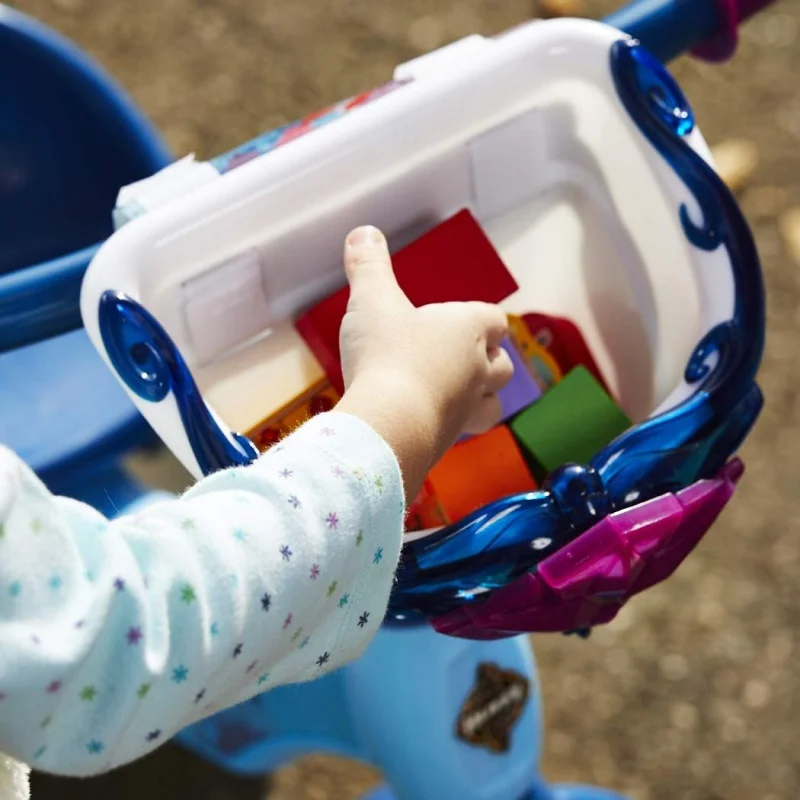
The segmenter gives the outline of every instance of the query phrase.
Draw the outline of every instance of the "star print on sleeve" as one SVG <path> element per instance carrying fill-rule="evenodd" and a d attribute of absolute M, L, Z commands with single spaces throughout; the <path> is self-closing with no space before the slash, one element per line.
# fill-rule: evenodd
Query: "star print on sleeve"
<path fill-rule="evenodd" d="M 35 618 L 22 638 L 33 662 L 31 693 L 39 704 L 30 717 L 22 761 L 63 774 L 87 774 L 116 767 L 150 751 L 202 714 L 224 712 L 225 706 L 293 680 L 318 677 L 349 662 L 361 652 L 380 625 L 401 544 L 404 503 L 400 470 L 389 447 L 362 420 L 332 411 L 318 415 L 248 466 L 219 472 L 201 480 L 179 498 L 144 508 L 120 524 L 70 500 L 69 520 L 40 487 L 41 507 L 28 505 L 10 523 L 0 518 L 0 545 L 53 537 L 62 553 L 78 553 L 69 542 L 79 521 L 82 546 L 80 561 L 42 559 L 37 573 L 0 567 L 0 602 L 7 614 L 27 613 L 38 595 L 77 609 L 72 598 L 77 591 L 98 601 L 84 606 L 91 611 L 69 612 L 58 635 Z M 53 647 L 65 652 L 110 651 L 125 660 L 125 668 L 108 675 L 50 658 Z M 69 748 L 55 747 L 46 737 L 62 731 L 61 708 L 78 709 L 93 725 L 77 729 Z M 4 750 L 4 714 L 20 699 L 5 686 L 12 698 L 0 701 L 0 751 Z M 168 662 L 149 658 L 163 639 L 163 630 L 169 631 Z M 41 672 L 45 664 L 62 665 L 52 672 Z"/>
<path fill-rule="evenodd" d="M 180 665 L 172 670 L 172 681 L 177 684 L 184 683 L 188 678 L 189 670 L 185 665 Z"/>
<path fill-rule="evenodd" d="M 126 638 L 128 645 L 138 645 L 142 639 L 143 635 L 141 628 L 138 626 L 131 626 L 128 630 L 126 634 Z"/>
<path fill-rule="evenodd" d="M 194 588 L 190 585 L 187 584 L 182 587 L 181 592 L 181 601 L 186 604 L 192 604 L 196 599 L 196 594 Z"/>

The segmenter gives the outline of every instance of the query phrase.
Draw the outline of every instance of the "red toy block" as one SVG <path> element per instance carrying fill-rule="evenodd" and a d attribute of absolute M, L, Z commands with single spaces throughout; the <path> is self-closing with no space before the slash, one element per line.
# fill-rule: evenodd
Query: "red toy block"
<path fill-rule="evenodd" d="M 451 301 L 482 301 L 496 304 L 516 291 L 518 286 L 478 223 L 466 208 L 393 255 L 393 268 L 399 284 L 414 306 Z M 340 363 L 339 332 L 349 297 L 349 287 L 346 286 L 308 311 L 296 321 L 295 326 L 324 369 L 333 387 L 342 394 L 344 386 Z"/>
<path fill-rule="evenodd" d="M 610 395 L 610 390 L 585 340 L 578 327 L 568 319 L 537 313 L 523 315 L 523 320 L 533 336 L 554 358 L 565 375 L 570 372 L 577 366 L 584 366 Z"/>

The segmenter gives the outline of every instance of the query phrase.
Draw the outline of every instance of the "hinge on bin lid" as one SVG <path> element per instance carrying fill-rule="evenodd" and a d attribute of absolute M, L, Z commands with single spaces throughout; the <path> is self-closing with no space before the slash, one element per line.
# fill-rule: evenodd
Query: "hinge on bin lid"
<path fill-rule="evenodd" d="M 428 74 L 434 73 L 444 69 L 450 70 L 469 59 L 492 44 L 491 39 L 475 34 L 463 38 L 436 50 L 422 55 L 396 67 L 393 76 L 396 81 L 411 80 L 417 80 Z"/>
<path fill-rule="evenodd" d="M 155 175 L 123 187 L 119 191 L 115 208 L 113 212 L 113 224 L 116 229 L 157 207 L 164 205 L 219 177 L 219 173 L 209 162 L 197 162 L 193 153 L 158 171 Z"/>

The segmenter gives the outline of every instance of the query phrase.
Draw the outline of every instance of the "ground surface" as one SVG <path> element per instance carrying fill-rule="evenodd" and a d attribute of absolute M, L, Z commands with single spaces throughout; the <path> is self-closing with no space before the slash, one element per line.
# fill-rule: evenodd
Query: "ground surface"
<path fill-rule="evenodd" d="M 672 581 L 640 598 L 617 622 L 588 641 L 542 636 L 535 640 L 547 710 L 546 774 L 554 779 L 595 782 L 629 791 L 640 800 L 793 800 L 800 796 L 800 669 L 800 630 L 800 381 L 795 374 L 800 348 L 800 277 L 779 235 L 775 214 L 800 201 L 800 1 L 784 0 L 746 30 L 739 57 L 721 70 L 687 62 L 675 66 L 710 143 L 738 135 L 756 142 L 762 158 L 752 186 L 741 198 L 757 235 L 769 289 L 769 335 L 761 382 L 767 398 L 765 413 L 744 451 L 749 472 L 734 502 L 712 534 Z M 18 5 L 75 39 L 119 78 L 165 134 L 175 151 L 210 156 L 244 141 L 260 131 L 385 80 L 396 62 L 471 32 L 497 32 L 532 15 L 532 0 L 293 0 L 22 0 Z M 147 760 L 107 778 L 80 784 L 36 777 L 34 797 L 46 800 L 350 800 L 377 777 L 367 768 L 323 758 L 308 759 L 281 772 L 270 785 L 231 780 L 174 748 L 166 748 Z M 588 1 L 585 9 L 596 16 L 614 4 Z"/>

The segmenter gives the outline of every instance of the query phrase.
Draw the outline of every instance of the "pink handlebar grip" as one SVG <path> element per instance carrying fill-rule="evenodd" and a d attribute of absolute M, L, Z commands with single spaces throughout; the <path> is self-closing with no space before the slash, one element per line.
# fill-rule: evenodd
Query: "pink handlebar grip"
<path fill-rule="evenodd" d="M 720 19 L 720 25 L 717 33 L 710 39 L 704 42 L 692 51 L 695 56 L 704 60 L 712 62 L 721 62 L 729 59 L 735 51 L 738 43 L 738 28 L 739 24 L 770 5 L 775 0 L 716 0 Z"/>

